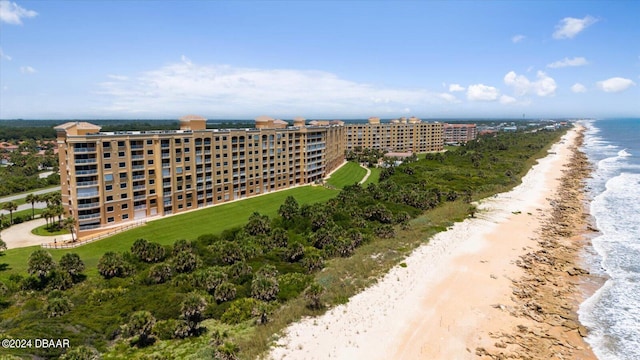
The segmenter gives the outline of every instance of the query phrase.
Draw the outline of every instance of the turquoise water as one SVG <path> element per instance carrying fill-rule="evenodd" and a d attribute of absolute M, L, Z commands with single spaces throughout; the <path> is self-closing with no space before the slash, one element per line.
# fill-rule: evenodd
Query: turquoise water
<path fill-rule="evenodd" d="M 587 339 L 599 359 L 615 360 L 640 359 L 640 119 L 607 119 L 582 122 L 587 128 L 583 149 L 594 166 L 592 177 L 587 183 L 591 197 L 590 211 L 600 232 L 592 241 L 597 254 L 592 260 L 592 272 L 604 275 L 607 279 L 604 285 L 580 306 L 579 314 L 581 322 L 590 329 L 590 334 Z"/>

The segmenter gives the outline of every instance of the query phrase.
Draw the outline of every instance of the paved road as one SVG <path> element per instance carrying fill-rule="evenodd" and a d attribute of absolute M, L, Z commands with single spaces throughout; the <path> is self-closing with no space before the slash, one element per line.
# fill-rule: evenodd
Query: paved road
<path fill-rule="evenodd" d="M 59 243 L 71 239 L 71 234 L 52 236 L 39 236 L 31 233 L 31 230 L 37 227 L 44 225 L 47 221 L 44 219 L 37 219 L 12 226 L 2 231 L 1 236 L 2 240 L 7 244 L 7 248 L 10 249 L 39 245 L 43 243 L 50 243 L 54 242 L 54 238 Z"/>
<path fill-rule="evenodd" d="M 0 203 L 2 203 L 10 201 L 15 201 L 15 200 L 24 198 L 30 193 L 36 194 L 38 195 L 53 192 L 60 191 L 62 187 L 59 186 L 55 187 L 45 189 L 29 192 L 24 193 L 22 194 L 9 196 L 0 198 Z"/>
<path fill-rule="evenodd" d="M 32 210 L 31 203 L 28 203 L 26 204 L 19 205 L 17 209 L 14 213 L 14 215 L 16 211 L 26 210 L 27 209 Z M 47 206 L 46 202 L 37 202 L 35 203 L 34 204 L 34 208 L 37 209 L 43 209 Z M 4 210 L 0 209 L 0 214 L 2 214 L 9 215 L 9 211 Z"/>

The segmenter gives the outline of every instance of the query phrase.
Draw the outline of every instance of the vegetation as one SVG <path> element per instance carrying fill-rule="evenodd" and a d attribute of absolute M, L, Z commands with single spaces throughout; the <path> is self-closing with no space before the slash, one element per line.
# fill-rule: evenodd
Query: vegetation
<path fill-rule="evenodd" d="M 543 145 L 556 140 L 560 133 L 512 134 L 481 140 L 451 153 L 428 155 L 422 160 L 380 170 L 380 184 L 346 186 L 339 194 L 323 203 L 311 203 L 285 192 L 269 199 L 260 207 L 248 200 L 219 207 L 219 212 L 200 211 L 164 219 L 171 226 L 161 227 L 159 221 L 116 237 L 75 249 L 86 265 L 87 277 L 69 285 L 61 274 L 69 275 L 68 266 L 56 266 L 54 260 L 38 260 L 38 266 L 29 264 L 30 274 L 56 280 L 57 286 L 42 286 L 37 277 L 24 277 L 14 259 L 34 249 L 11 250 L 11 261 L 4 255 L 0 262 L 11 262 L 11 275 L 2 279 L 7 289 L 0 312 L 0 330 L 10 336 L 64 337 L 106 353 L 108 358 L 129 358 L 149 355 L 177 358 L 190 354 L 195 357 L 234 357 L 253 358 L 266 348 L 273 334 L 301 316 L 319 313 L 324 307 L 342 303 L 435 233 L 468 216 L 471 201 L 516 185 L 520 176 L 533 161 L 533 156 L 542 156 Z M 14 355 L 30 355 L 53 358 L 61 355 L 61 349 L 11 350 Z M 66 297 L 69 307 L 57 300 L 47 308 L 52 293 Z M 44 250 L 37 250 L 34 259 L 45 259 Z M 236 215 L 222 219 L 229 211 Z M 55 251 L 60 256 L 68 251 Z"/>
<path fill-rule="evenodd" d="M 362 168 L 358 163 L 349 161 L 345 164 L 339 169 L 333 173 L 327 181 L 328 184 L 336 188 L 341 189 L 346 186 L 355 184 L 361 181 L 367 173 L 366 169 Z"/>
<path fill-rule="evenodd" d="M 10 152 L 0 149 L 0 158 L 7 158 L 11 165 L 0 167 L 0 196 L 8 195 L 22 192 L 34 189 L 60 184 L 60 179 L 57 173 L 58 163 L 58 157 L 54 154 L 53 147 L 56 145 L 50 141 L 45 143 L 31 139 L 16 143 L 18 149 Z M 43 179 L 39 178 L 39 173 L 42 168 L 52 168 L 54 173 L 48 177 Z M 37 154 L 40 150 L 44 150 L 44 155 Z"/>

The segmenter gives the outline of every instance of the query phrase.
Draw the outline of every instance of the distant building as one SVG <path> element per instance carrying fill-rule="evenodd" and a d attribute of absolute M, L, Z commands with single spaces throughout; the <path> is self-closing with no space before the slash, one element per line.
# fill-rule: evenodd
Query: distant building
<path fill-rule="evenodd" d="M 435 151 L 442 151 L 444 142 L 443 139 L 443 124 L 436 122 L 422 122 L 419 118 L 412 117 L 408 119 L 404 118 L 396 119 L 392 120 L 388 123 L 381 123 L 380 119 L 376 117 L 369 118 L 368 124 L 350 124 L 346 125 L 345 148 L 350 151 L 357 147 L 381 150 L 385 152 L 406 152 L 421 153 Z"/>
<path fill-rule="evenodd" d="M 476 124 L 454 124 L 444 123 L 444 139 L 445 143 L 450 144 L 463 144 L 469 141 L 476 140 L 478 133 Z"/>

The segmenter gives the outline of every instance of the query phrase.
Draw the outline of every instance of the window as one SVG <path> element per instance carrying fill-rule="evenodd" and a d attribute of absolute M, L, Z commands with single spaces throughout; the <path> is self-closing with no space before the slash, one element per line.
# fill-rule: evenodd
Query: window
<path fill-rule="evenodd" d="M 185 157 L 185 162 L 189 162 L 190 161 L 190 157 Z"/>
<path fill-rule="evenodd" d="M 105 152 L 104 151 L 103 156 L 105 159 L 107 158 L 110 158 L 111 157 L 111 153 L 107 152 Z"/>
<path fill-rule="evenodd" d="M 114 207 L 112 206 L 108 206 L 107 208 L 107 212 L 112 212 L 114 211 Z"/>
<path fill-rule="evenodd" d="M 189 201 L 186 205 L 188 206 L 186 207 L 191 207 L 192 205 L 191 201 L 190 203 Z"/>
<path fill-rule="evenodd" d="M 150 189 L 150 190 L 149 194 L 152 195 L 156 193 L 156 190 L 154 189 Z"/>
<path fill-rule="evenodd" d="M 113 201 L 113 196 L 109 195 L 110 196 L 106 196 L 106 200 L 107 202 L 109 201 Z"/>
<path fill-rule="evenodd" d="M 111 164 L 109 163 L 105 163 L 104 165 L 104 169 L 111 169 Z"/>
<path fill-rule="evenodd" d="M 123 168 L 126 167 L 126 162 L 120 162 L 119 164 L 119 168 Z"/>
<path fill-rule="evenodd" d="M 103 147 L 106 148 L 110 148 L 110 142 L 108 141 L 104 141 L 103 143 Z"/>
<path fill-rule="evenodd" d="M 146 140 L 146 144 L 148 145 L 152 145 L 153 141 L 154 140 Z"/>
<path fill-rule="evenodd" d="M 127 188 L 127 183 L 120 183 L 120 188 L 123 189 Z"/>
<path fill-rule="evenodd" d="M 183 199 L 183 195 L 181 194 L 179 195 L 177 195 L 177 200 L 182 200 Z"/>
<path fill-rule="evenodd" d="M 129 217 L 129 215 L 127 214 L 123 214 L 122 217 L 123 220 L 127 220 Z"/>
<path fill-rule="evenodd" d="M 118 146 L 121 147 L 125 146 L 125 142 L 123 141 L 118 141 Z"/>
<path fill-rule="evenodd" d="M 181 205 L 180 203 L 178 206 L 178 209 L 182 209 L 183 207 L 182 203 Z"/>
<path fill-rule="evenodd" d="M 156 199 L 151 199 L 150 202 L 151 205 L 155 205 L 156 203 Z"/>
<path fill-rule="evenodd" d="M 119 153 L 118 151 L 118 156 L 121 157 L 125 157 L 125 153 L 124 151 L 120 151 Z"/>
<path fill-rule="evenodd" d="M 121 209 L 124 210 L 128 209 L 128 205 L 129 204 L 125 203 L 121 205 Z"/>
<path fill-rule="evenodd" d="M 125 199 L 129 196 L 125 193 L 124 193 L 120 195 L 121 200 L 122 199 Z"/>
<path fill-rule="evenodd" d="M 151 185 L 155 184 L 155 180 L 154 179 L 150 179 L 149 181 L 149 185 Z"/>
<path fill-rule="evenodd" d="M 184 137 L 183 142 L 186 144 L 190 143 L 190 139 L 189 138 L 185 138 Z"/>
<path fill-rule="evenodd" d="M 147 150 L 147 155 L 153 155 L 153 150 Z"/>
<path fill-rule="evenodd" d="M 148 165 L 152 165 L 154 162 L 154 160 L 150 159 L 152 160 L 148 160 Z"/>
<path fill-rule="evenodd" d="M 181 163 L 182 159 L 179 157 L 178 157 L 175 159 L 176 163 Z"/>
<path fill-rule="evenodd" d="M 126 178 L 127 177 L 127 173 L 119 173 L 119 178 L 122 179 Z"/>
<path fill-rule="evenodd" d="M 114 188 L 113 187 L 110 183 L 110 185 L 106 185 L 105 188 L 106 191 L 110 191 Z"/>
<path fill-rule="evenodd" d="M 109 217 L 108 219 L 107 217 L 107 222 L 110 222 L 108 223 L 113 222 L 114 222 L 114 217 Z"/>
<path fill-rule="evenodd" d="M 111 174 L 105 174 L 104 176 L 104 180 L 105 182 L 112 181 L 113 181 L 113 175 Z"/>

